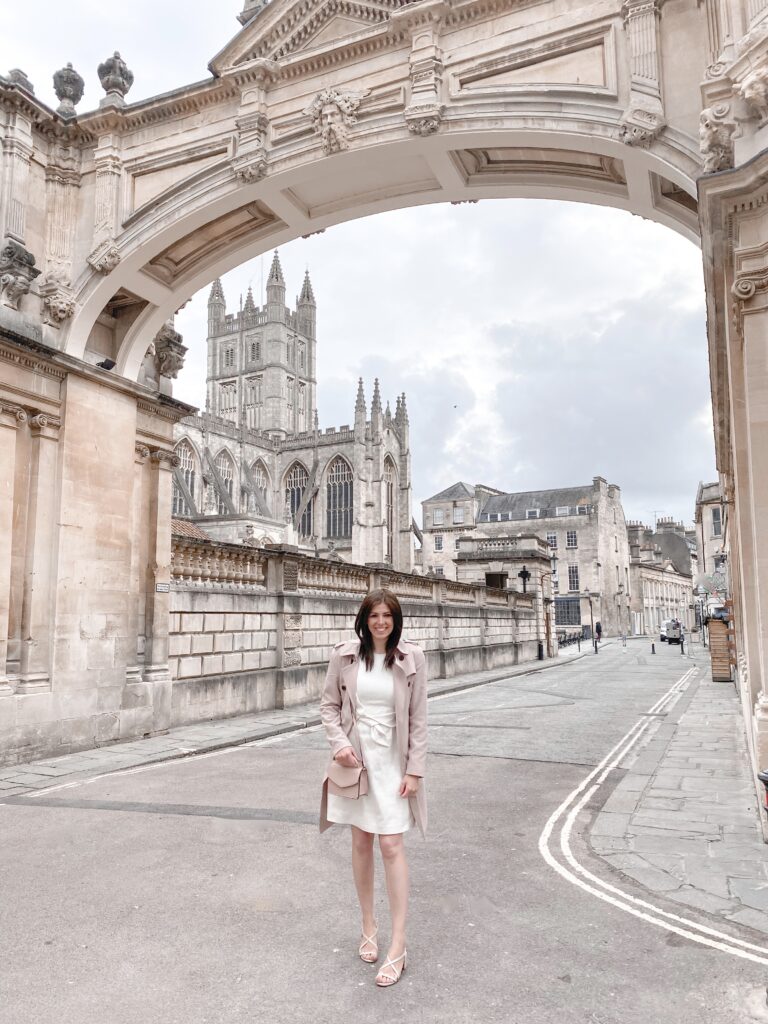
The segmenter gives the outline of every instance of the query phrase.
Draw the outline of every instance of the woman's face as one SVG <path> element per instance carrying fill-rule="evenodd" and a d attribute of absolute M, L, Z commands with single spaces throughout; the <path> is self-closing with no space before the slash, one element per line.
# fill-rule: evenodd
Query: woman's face
<path fill-rule="evenodd" d="M 386 641 L 392 632 L 394 627 L 394 623 L 392 613 L 388 607 L 383 601 L 373 606 L 368 618 L 368 628 L 374 640 L 381 640 Z"/>

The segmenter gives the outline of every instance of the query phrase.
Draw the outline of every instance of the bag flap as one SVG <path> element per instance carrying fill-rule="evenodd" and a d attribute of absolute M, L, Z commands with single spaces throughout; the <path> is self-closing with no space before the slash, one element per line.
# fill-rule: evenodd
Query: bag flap
<path fill-rule="evenodd" d="M 363 768 L 362 766 L 352 767 L 346 767 L 332 760 L 327 771 L 328 778 L 336 785 L 343 788 L 356 785 L 358 781 Z"/>

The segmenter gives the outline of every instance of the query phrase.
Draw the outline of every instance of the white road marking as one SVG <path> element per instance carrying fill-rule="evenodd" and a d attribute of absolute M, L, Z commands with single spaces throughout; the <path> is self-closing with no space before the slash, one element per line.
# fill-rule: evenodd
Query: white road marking
<path fill-rule="evenodd" d="M 656 715 L 663 709 L 673 706 L 692 679 L 696 669 L 692 667 L 637 721 L 603 759 L 566 798 L 548 819 L 539 839 L 539 850 L 544 860 L 566 880 L 594 896 L 648 923 L 725 953 L 763 964 L 768 964 L 768 951 L 763 947 L 741 940 L 682 916 L 666 911 L 650 902 L 634 896 L 599 878 L 578 862 L 570 846 L 571 832 L 578 815 L 610 774 L 639 741 L 654 719 L 645 716 Z M 564 818 L 560 833 L 560 851 L 570 868 L 556 859 L 550 848 L 550 841 L 556 826 Z"/>

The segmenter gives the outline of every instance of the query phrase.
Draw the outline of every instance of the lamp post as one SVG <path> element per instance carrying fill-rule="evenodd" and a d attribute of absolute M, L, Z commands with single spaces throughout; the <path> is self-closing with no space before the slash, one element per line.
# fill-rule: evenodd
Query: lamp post
<path fill-rule="evenodd" d="M 595 654 L 598 654 L 599 649 L 597 640 L 594 631 L 594 618 L 592 601 L 593 597 L 598 597 L 600 594 L 594 594 L 587 590 L 585 593 L 589 603 L 591 636 Z"/>

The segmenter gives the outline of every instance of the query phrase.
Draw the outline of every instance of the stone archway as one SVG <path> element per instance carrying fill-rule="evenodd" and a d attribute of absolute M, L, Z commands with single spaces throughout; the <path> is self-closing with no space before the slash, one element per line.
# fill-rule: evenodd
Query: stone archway
<path fill-rule="evenodd" d="M 762 299 L 768 284 L 768 225 L 763 218 L 768 108 L 768 2 L 764 0 L 623 0 L 523 3 L 518 0 L 379 0 L 275 0 L 264 7 L 247 1 L 241 32 L 211 61 L 211 79 L 133 105 L 125 100 L 133 77 L 117 54 L 102 66 L 106 97 L 96 111 L 77 116 L 78 77 L 65 70 L 56 80 L 62 106 L 50 111 L 18 79 L 0 80 L 0 105 L 7 114 L 0 220 L 5 241 L 0 260 L 0 344 L 12 376 L 1 392 L 4 479 L 15 481 L 0 506 L 3 564 L 33 568 L 0 578 L 0 681 L 11 703 L 26 695 L 81 690 L 83 677 L 114 692 L 110 709 L 128 681 L 151 689 L 134 695 L 151 713 L 136 716 L 136 730 L 161 728 L 168 717 L 167 602 L 173 423 L 188 411 L 170 395 L 185 348 L 168 321 L 189 296 L 222 272 L 280 243 L 368 214 L 417 204 L 505 197 L 562 198 L 625 208 L 701 241 L 705 263 L 718 462 L 733 509 L 733 577 L 738 616 L 739 678 L 747 709 L 756 701 L 755 762 L 768 766 L 768 699 L 762 698 L 768 664 L 768 580 L 760 553 L 768 549 L 767 382 L 762 368 L 768 336 Z M 140 685 L 135 670 L 140 644 L 145 644 Z M 20 472 L 31 458 L 35 475 Z"/>

